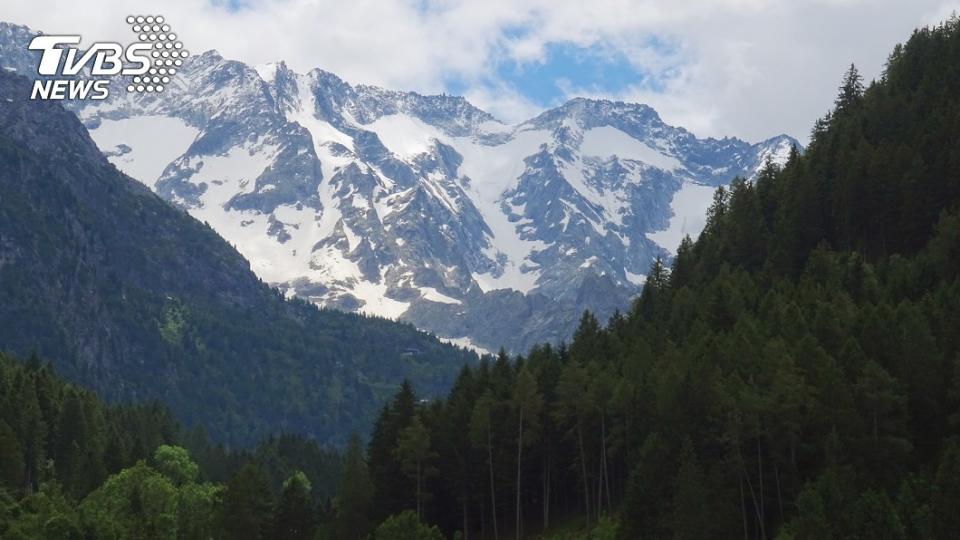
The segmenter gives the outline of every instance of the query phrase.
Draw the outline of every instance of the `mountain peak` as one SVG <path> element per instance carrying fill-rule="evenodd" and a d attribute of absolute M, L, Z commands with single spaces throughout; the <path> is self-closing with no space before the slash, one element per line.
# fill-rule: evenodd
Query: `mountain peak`
<path fill-rule="evenodd" d="M 259 64 L 253 67 L 263 80 L 268 83 L 272 83 L 280 72 L 281 73 L 291 71 L 283 60 L 263 64 Z"/>
<path fill-rule="evenodd" d="M 448 386 L 462 364 L 474 358 L 406 325 L 316 308 L 303 302 L 285 300 L 251 273 L 250 263 L 211 228 L 174 207 L 108 163 L 76 116 L 54 101 L 29 100 L 28 79 L 0 70 L 0 258 L 4 282 L 18 285 L 0 287 L 0 344 L 21 354 L 35 349 L 53 362 L 59 372 L 116 400 L 163 399 L 186 426 L 202 421 L 219 441 L 241 445 L 278 431 L 296 431 L 324 442 L 343 443 L 347 434 L 366 430 L 384 397 L 380 390 L 410 377 L 428 395 Z M 174 119 L 153 116 L 164 121 L 142 130 L 151 143 L 172 144 Z M 293 379 L 310 389 L 293 404 L 286 399 Z M 404 360 L 408 350 L 417 350 L 416 362 Z M 62 272 L 63 268 L 82 268 L 82 273 Z M 216 157 L 207 157 L 210 167 L 216 167 Z M 226 423 L 224 411 L 238 421 Z"/>
<path fill-rule="evenodd" d="M 604 107 L 620 109 L 647 110 L 653 111 L 653 108 L 646 104 L 631 102 L 625 102 L 621 100 L 614 100 L 606 98 L 586 97 L 578 96 L 569 99 L 557 108 L 564 109 L 595 109 L 599 107 Z"/>
<path fill-rule="evenodd" d="M 31 38 L 39 33 L 26 26 L 0 21 L 0 67 L 25 75 L 32 73 L 36 73 L 36 69 L 39 59 L 35 52 L 26 48 Z"/>
<path fill-rule="evenodd" d="M 558 129 L 563 126 L 569 126 L 572 121 L 581 129 L 588 129 L 599 126 L 626 123 L 637 125 L 645 125 L 658 128 L 665 125 L 655 110 L 646 104 L 630 103 L 599 98 L 574 97 L 557 107 L 545 111 L 536 117 L 523 123 L 540 129 Z"/>
<path fill-rule="evenodd" d="M 110 160 L 235 243 L 262 279 L 318 305 L 400 318 L 450 339 L 467 339 L 478 347 L 521 351 L 538 342 L 568 339 L 577 315 L 587 308 L 603 317 L 628 304 L 654 259 L 668 257 L 684 235 L 697 236 L 714 189 L 738 175 L 751 177 L 766 157 L 790 148 L 781 138 L 754 145 L 738 139 L 699 139 L 683 129 L 665 124 L 650 105 L 577 97 L 520 125 L 505 126 L 461 96 L 424 94 L 349 83 L 322 68 L 298 75 L 281 61 L 253 67 L 209 51 L 188 61 L 173 92 L 132 100 L 120 93 L 106 102 L 90 104 L 82 110 L 96 142 L 110 153 Z M 489 322 L 489 314 L 507 311 L 517 315 Z M 158 135 L 165 141 L 162 153 L 155 149 Z"/>

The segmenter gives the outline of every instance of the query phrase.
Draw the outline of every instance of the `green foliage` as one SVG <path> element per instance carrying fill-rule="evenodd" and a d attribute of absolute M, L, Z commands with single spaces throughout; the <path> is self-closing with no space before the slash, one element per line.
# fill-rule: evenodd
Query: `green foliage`
<path fill-rule="evenodd" d="M 872 539 L 903 540 L 907 538 L 903 527 L 896 510 L 886 493 L 869 490 L 861 496 L 854 507 L 854 514 L 851 518 L 853 522 L 853 538 Z"/>
<path fill-rule="evenodd" d="M 335 480 L 340 474 L 341 457 L 333 451 L 321 449 L 315 442 L 291 435 L 272 438 L 250 450 L 228 451 L 207 441 L 200 430 L 183 435 L 165 410 L 155 405 L 104 405 L 94 395 L 62 381 L 35 357 L 24 365 L 0 353 L 0 482 L 0 538 L 171 538 L 204 540 L 238 534 L 242 537 L 271 538 L 311 538 L 320 513 L 314 501 L 330 497 L 335 490 Z M 231 528 L 236 521 L 251 526 L 238 532 Z M 193 448 L 203 466 L 195 462 L 185 446 Z M 280 493 L 280 504 L 273 506 L 275 491 Z M 208 482 L 230 480 L 227 486 Z"/>
<path fill-rule="evenodd" d="M 638 538 L 646 536 L 657 537 L 667 536 L 669 528 L 664 501 L 668 500 L 672 485 L 669 468 L 662 466 L 670 460 L 668 444 L 656 432 L 648 436 L 635 456 L 635 463 L 629 476 L 624 495 L 622 529 L 624 538 Z"/>
<path fill-rule="evenodd" d="M 371 516 L 373 512 L 373 487 L 359 436 L 353 435 L 349 441 L 344 461 L 343 474 L 339 484 L 336 513 L 334 520 L 333 537 L 337 539 L 347 540 L 357 538 L 364 538 L 372 529 Z"/>
<path fill-rule="evenodd" d="M 3 118 L 32 120 L 0 133 L 0 228 L 3 232 L 3 263 L 0 267 L 0 348 L 23 357 L 36 349 L 68 379 L 92 388 L 111 401 L 162 400 L 185 425 L 203 424 L 215 441 L 235 446 L 250 446 L 267 436 L 289 431 L 340 446 L 351 432 L 366 432 L 379 408 L 405 377 L 432 395 L 448 388 L 460 366 L 477 358 L 473 353 L 443 343 L 408 324 L 319 308 L 302 300 L 286 300 L 281 292 L 267 286 L 250 271 L 250 263 L 212 230 L 121 173 L 105 159 L 73 112 L 24 99 L 1 102 Z M 72 455 L 73 438 L 59 446 L 61 474 L 83 476 L 89 456 Z M 0 94 L 14 96 L 30 90 L 27 79 L 0 70 Z M 40 462 L 27 462 L 31 478 Z M 83 429 L 73 416 L 68 424 Z M 98 485 L 88 478 L 85 489 Z"/>
<path fill-rule="evenodd" d="M 601 517 L 597 525 L 590 533 L 589 540 L 615 540 L 620 538 L 619 528 L 616 522 L 607 516 Z"/>
<path fill-rule="evenodd" d="M 216 531 L 215 517 L 219 503 L 220 488 L 209 484 L 197 484 L 188 479 L 176 484 L 173 479 L 141 462 L 111 477 L 99 488 L 86 497 L 80 505 L 80 511 L 85 528 L 98 538 L 163 538 L 198 539 L 210 538 Z M 179 470 L 177 478 L 183 478 L 183 471 Z M 184 454 L 182 458 L 189 463 L 189 457 Z"/>
<path fill-rule="evenodd" d="M 24 480 L 24 468 L 23 453 L 16 435 L 5 421 L 0 420 L 0 487 L 10 490 L 18 490 L 22 488 Z"/>
<path fill-rule="evenodd" d="M 79 499 L 102 484 L 110 473 L 115 473 L 146 457 L 149 450 L 176 438 L 177 427 L 166 411 L 154 405 L 132 405 L 106 406 L 91 393 L 67 384 L 57 377 L 49 366 L 33 362 L 23 365 L 0 352 L 0 430 L 0 455 L 4 456 L 0 470 L 0 482 L 14 495 L 24 495 L 40 490 L 44 482 L 57 481 L 67 495 Z"/>
<path fill-rule="evenodd" d="M 623 538 L 637 538 L 654 537 L 648 533 L 641 536 L 630 536 L 622 534 L 618 522 L 608 516 L 605 516 L 600 518 L 596 525 L 590 529 L 585 529 L 576 522 L 570 523 L 536 536 L 537 540 L 619 540 Z"/>
<path fill-rule="evenodd" d="M 400 432 L 395 453 L 405 474 L 413 480 L 415 485 L 415 496 L 417 516 L 420 516 L 422 505 L 422 486 L 424 476 L 428 471 L 425 465 L 426 460 L 431 456 L 430 445 L 430 435 L 419 416 L 415 414 L 411 423 Z"/>
<path fill-rule="evenodd" d="M 381 524 L 374 532 L 372 538 L 374 540 L 443 540 L 443 536 L 439 530 L 435 527 L 431 527 L 420 522 L 415 513 L 410 511 L 406 511 L 390 517 Z"/>
<path fill-rule="evenodd" d="M 437 453 L 425 461 L 445 473 L 425 484 L 432 496 L 420 515 L 451 536 L 456 530 L 491 538 L 551 529 L 552 522 L 576 517 L 582 532 L 600 528 L 616 514 L 621 538 L 947 538 L 959 531 L 960 425 L 960 152 L 960 22 L 954 19 L 940 26 L 920 30 L 894 52 L 881 79 L 865 87 L 855 67 L 845 74 L 834 110 L 816 126 L 806 154 L 792 153 L 783 167 L 767 163 L 753 180 L 738 179 L 716 192 L 706 228 L 696 242 L 684 241 L 670 269 L 660 260 L 652 266 L 643 291 L 628 313 L 614 316 L 605 327 L 585 313 L 569 347 L 537 347 L 521 358 L 500 357 L 463 372 L 448 399 L 404 409 L 385 408 L 378 423 L 381 428 L 405 419 L 392 438 L 419 416 Z M 370 469 L 387 471 L 395 457 L 371 451 Z M 375 489 L 395 489 L 397 479 L 374 474 Z M 393 510 L 414 505 L 408 488 Z M 532 396 L 542 397 L 542 406 L 524 406 Z M 515 492 L 516 506 L 503 501 Z"/>
<path fill-rule="evenodd" d="M 710 536 L 711 525 L 710 516 L 710 499 L 704 477 L 691 442 L 687 438 L 681 447 L 680 458 L 680 467 L 676 477 L 673 498 L 671 528 L 675 539 L 694 539 Z"/>
<path fill-rule="evenodd" d="M 199 469 L 196 463 L 195 464 L 185 449 L 181 447 L 168 445 L 161 445 L 154 453 L 152 461 L 154 468 L 177 486 L 189 483 L 195 481 L 198 475 Z"/>
<path fill-rule="evenodd" d="M 0 496 L 0 505 L 7 507 L 1 510 L 6 516 L 0 516 L 0 537 L 11 540 L 45 538 L 63 540 L 79 540 L 83 538 L 78 511 L 55 485 L 46 485 L 43 490 L 29 495 L 16 503 L 11 500 L 3 501 Z"/>
<path fill-rule="evenodd" d="M 312 540 L 316 529 L 316 518 L 312 499 L 310 482 L 302 472 L 298 471 L 284 482 L 279 501 L 273 517 L 273 522 L 271 538 L 279 540 Z"/>
<path fill-rule="evenodd" d="M 960 443 L 956 440 L 952 440 L 946 446 L 935 475 L 932 509 L 933 514 L 936 518 L 934 533 L 936 537 L 945 539 L 955 536 L 960 527 L 960 514 L 957 510 L 960 506 Z"/>
<path fill-rule="evenodd" d="M 97 538 L 141 538 L 145 540 L 177 539 L 178 513 L 177 488 L 166 478 L 141 462 L 111 477 L 99 488 L 85 498 L 80 507 L 83 523 Z"/>
<path fill-rule="evenodd" d="M 206 483 L 185 483 L 178 488 L 178 539 L 204 540 L 216 537 L 220 531 L 217 521 L 217 514 L 220 507 L 223 488 L 222 486 Z"/>
<path fill-rule="evenodd" d="M 174 304 L 170 304 L 165 310 L 163 316 L 163 321 L 159 328 L 160 335 L 170 346 L 176 346 L 180 344 L 183 337 L 187 322 L 181 306 Z"/>
<path fill-rule="evenodd" d="M 401 432 L 411 424 L 416 413 L 417 398 L 410 383 L 405 381 L 391 403 L 386 406 L 375 422 L 368 449 L 371 479 L 375 487 L 374 496 L 374 523 L 379 522 L 387 516 L 414 507 L 415 502 L 410 499 L 416 490 L 415 483 L 405 471 L 396 451 Z"/>
<path fill-rule="evenodd" d="M 303 538 L 312 535 L 319 516 L 332 516 L 332 526 L 317 529 L 341 540 L 361 537 L 378 521 L 374 540 L 528 535 L 566 517 L 590 538 L 953 538 L 960 526 L 960 296 L 958 253 L 960 218 L 960 23 L 954 19 L 936 28 L 919 30 L 892 55 L 882 79 L 865 88 L 854 67 L 847 72 L 833 112 L 817 124 L 807 154 L 793 153 L 783 168 L 767 164 L 754 181 L 739 180 L 716 193 L 706 229 L 695 243 L 685 241 L 670 270 L 657 260 L 642 294 L 627 314 L 614 316 L 605 327 L 585 313 L 570 345 L 534 347 L 525 357 L 488 359 L 462 371 L 447 399 L 419 400 L 408 382 L 380 412 L 364 459 L 359 439 L 351 440 L 341 477 L 338 460 L 297 438 L 270 439 L 254 451 L 232 453 L 190 436 L 202 477 L 229 479 L 224 487 L 194 482 L 198 475 L 167 414 L 155 407 L 105 407 L 89 394 L 61 382 L 35 356 L 24 366 L 0 356 L 0 456 L 5 457 L 0 488 L 0 533 L 7 537 L 267 538 Z M 296 472 L 299 459 L 319 476 L 341 478 L 335 507 L 325 512 L 308 474 Z M 193 329 L 217 327 L 216 312 L 192 307 L 184 312 L 182 343 L 195 343 Z M 142 461 L 154 449 L 155 470 Z"/>
<path fill-rule="evenodd" d="M 222 531 L 230 538 L 241 540 L 258 540 L 269 536 L 274 501 L 270 489 L 268 480 L 262 471 L 249 463 L 239 470 L 227 483 L 223 498 L 221 523 Z"/>

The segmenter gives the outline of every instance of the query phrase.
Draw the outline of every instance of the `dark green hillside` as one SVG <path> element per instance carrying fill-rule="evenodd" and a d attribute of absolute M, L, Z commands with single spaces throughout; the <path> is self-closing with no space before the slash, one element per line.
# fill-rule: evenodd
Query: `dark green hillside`
<path fill-rule="evenodd" d="M 568 348 L 537 347 L 523 358 L 499 360 L 464 370 L 447 399 L 420 407 L 405 388 L 380 418 L 369 451 L 377 504 L 375 519 L 424 503 L 423 517 L 449 533 L 466 529 L 472 537 L 513 537 L 518 524 L 528 538 L 560 522 L 578 522 L 596 538 L 743 538 L 748 539 L 905 538 L 956 538 L 960 525 L 960 21 L 956 17 L 938 27 L 919 30 L 892 54 L 882 79 L 865 86 L 854 68 L 847 73 L 832 112 L 816 125 L 806 154 L 793 154 L 783 168 L 769 165 L 753 183 L 743 180 L 717 192 L 706 229 L 696 243 L 685 241 L 671 267 L 653 266 L 642 294 L 626 315 L 613 317 L 605 328 L 587 313 Z M 425 429 L 428 450 L 409 454 L 409 435 Z"/>
<path fill-rule="evenodd" d="M 455 372 L 474 355 L 444 345 L 408 325 L 317 309 L 300 302 L 286 301 L 251 274 L 247 261 L 210 229 L 162 201 L 139 184 L 119 173 L 101 154 L 75 116 L 54 103 L 28 101 L 28 82 L 2 70 L 0 74 L 0 349 L 25 355 L 34 350 L 52 361 L 60 372 L 113 400 L 163 400 L 184 423 L 201 422 L 215 439 L 232 443 L 249 443 L 268 433 L 294 432 L 341 444 L 352 431 L 366 431 L 377 408 L 405 377 L 433 393 L 447 388 Z"/>
<path fill-rule="evenodd" d="M 247 534 L 291 538 L 288 533 L 295 524 L 305 531 L 314 529 L 325 512 L 342 467 L 342 456 L 319 447 L 316 442 L 290 435 L 265 440 L 249 451 L 227 451 L 208 442 L 199 430 L 185 435 L 166 409 L 159 404 L 107 405 L 91 392 L 65 382 L 35 356 L 22 363 L 0 353 L 0 537 L 5 540 L 38 539 L 124 538 L 183 539 L 236 538 L 234 524 L 243 523 Z"/>

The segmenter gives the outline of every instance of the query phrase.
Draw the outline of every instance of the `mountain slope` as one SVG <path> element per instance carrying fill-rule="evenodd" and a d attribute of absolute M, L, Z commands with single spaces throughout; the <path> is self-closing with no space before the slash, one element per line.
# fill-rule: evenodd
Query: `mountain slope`
<path fill-rule="evenodd" d="M 502 536 L 551 537 L 551 528 L 563 530 L 562 538 L 954 539 L 960 527 L 960 279 L 960 20 L 955 16 L 940 26 L 919 30 L 892 54 L 882 77 L 865 88 L 854 69 L 848 72 L 832 112 L 817 124 L 806 153 L 791 155 L 784 167 L 765 167 L 753 182 L 739 181 L 718 194 L 700 239 L 682 244 L 672 266 L 654 265 L 640 297 L 627 314 L 611 319 L 605 329 L 587 314 L 566 349 L 539 346 L 514 363 L 504 358 L 464 370 L 445 401 L 417 408 L 406 387 L 380 416 L 370 447 L 370 468 L 377 492 L 391 495 L 371 513 L 389 513 L 415 505 L 414 490 L 399 473 L 403 458 L 389 451 L 412 430 L 425 430 L 437 454 L 423 465 L 441 472 L 427 480 L 421 515 L 449 535 L 499 521 Z M 468 423 L 472 437 L 465 438 L 458 427 Z"/>
<path fill-rule="evenodd" d="M 110 165 L 75 116 L 56 104 L 29 101 L 29 81 L 0 70 L 0 347 L 22 353 L 34 349 L 53 360 L 61 372 L 115 400 L 161 398 L 187 424 L 200 420 L 218 439 L 242 444 L 266 433 L 293 431 L 340 443 L 353 431 L 364 431 L 383 396 L 406 376 L 435 391 L 444 388 L 453 372 L 473 355 L 445 345 L 407 325 L 315 308 L 299 301 L 287 301 L 260 281 L 249 269 L 249 263 L 209 228 L 172 207 Z"/>
<path fill-rule="evenodd" d="M 407 320 L 444 337 L 494 350 L 502 345 L 519 352 L 538 342 L 567 340 L 584 308 L 608 316 L 639 292 L 647 269 L 656 257 L 669 257 L 684 234 L 697 235 L 715 186 L 728 183 L 735 175 L 752 176 L 768 156 L 781 163 L 796 141 L 783 135 L 753 145 L 737 139 L 699 139 L 684 129 L 666 125 L 649 106 L 578 98 L 518 125 L 505 125 L 460 97 L 422 95 L 348 83 L 320 69 L 301 75 L 281 63 L 252 67 L 210 51 L 190 59 L 160 94 L 127 94 L 118 83 L 109 101 L 71 103 L 112 163 L 217 230 L 249 259 L 257 275 L 291 294 L 325 306 Z M 0 62 L 22 70 L 23 58 L 0 50 Z M 27 29 L 7 25 L 7 40 L 23 39 Z"/>

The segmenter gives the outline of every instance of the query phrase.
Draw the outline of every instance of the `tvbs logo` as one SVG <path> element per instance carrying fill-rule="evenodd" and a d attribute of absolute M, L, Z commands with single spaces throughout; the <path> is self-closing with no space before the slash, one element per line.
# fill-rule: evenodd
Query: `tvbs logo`
<path fill-rule="evenodd" d="M 130 16 L 125 19 L 139 40 L 126 46 L 111 42 L 95 42 L 84 50 L 79 49 L 81 35 L 39 35 L 30 42 L 28 49 L 42 52 L 37 72 L 42 78 L 34 82 L 31 99 L 53 100 L 76 99 L 104 100 L 110 95 L 110 82 L 119 76 L 127 79 L 126 91 L 140 93 L 158 93 L 163 91 L 189 55 L 162 16 Z"/>

